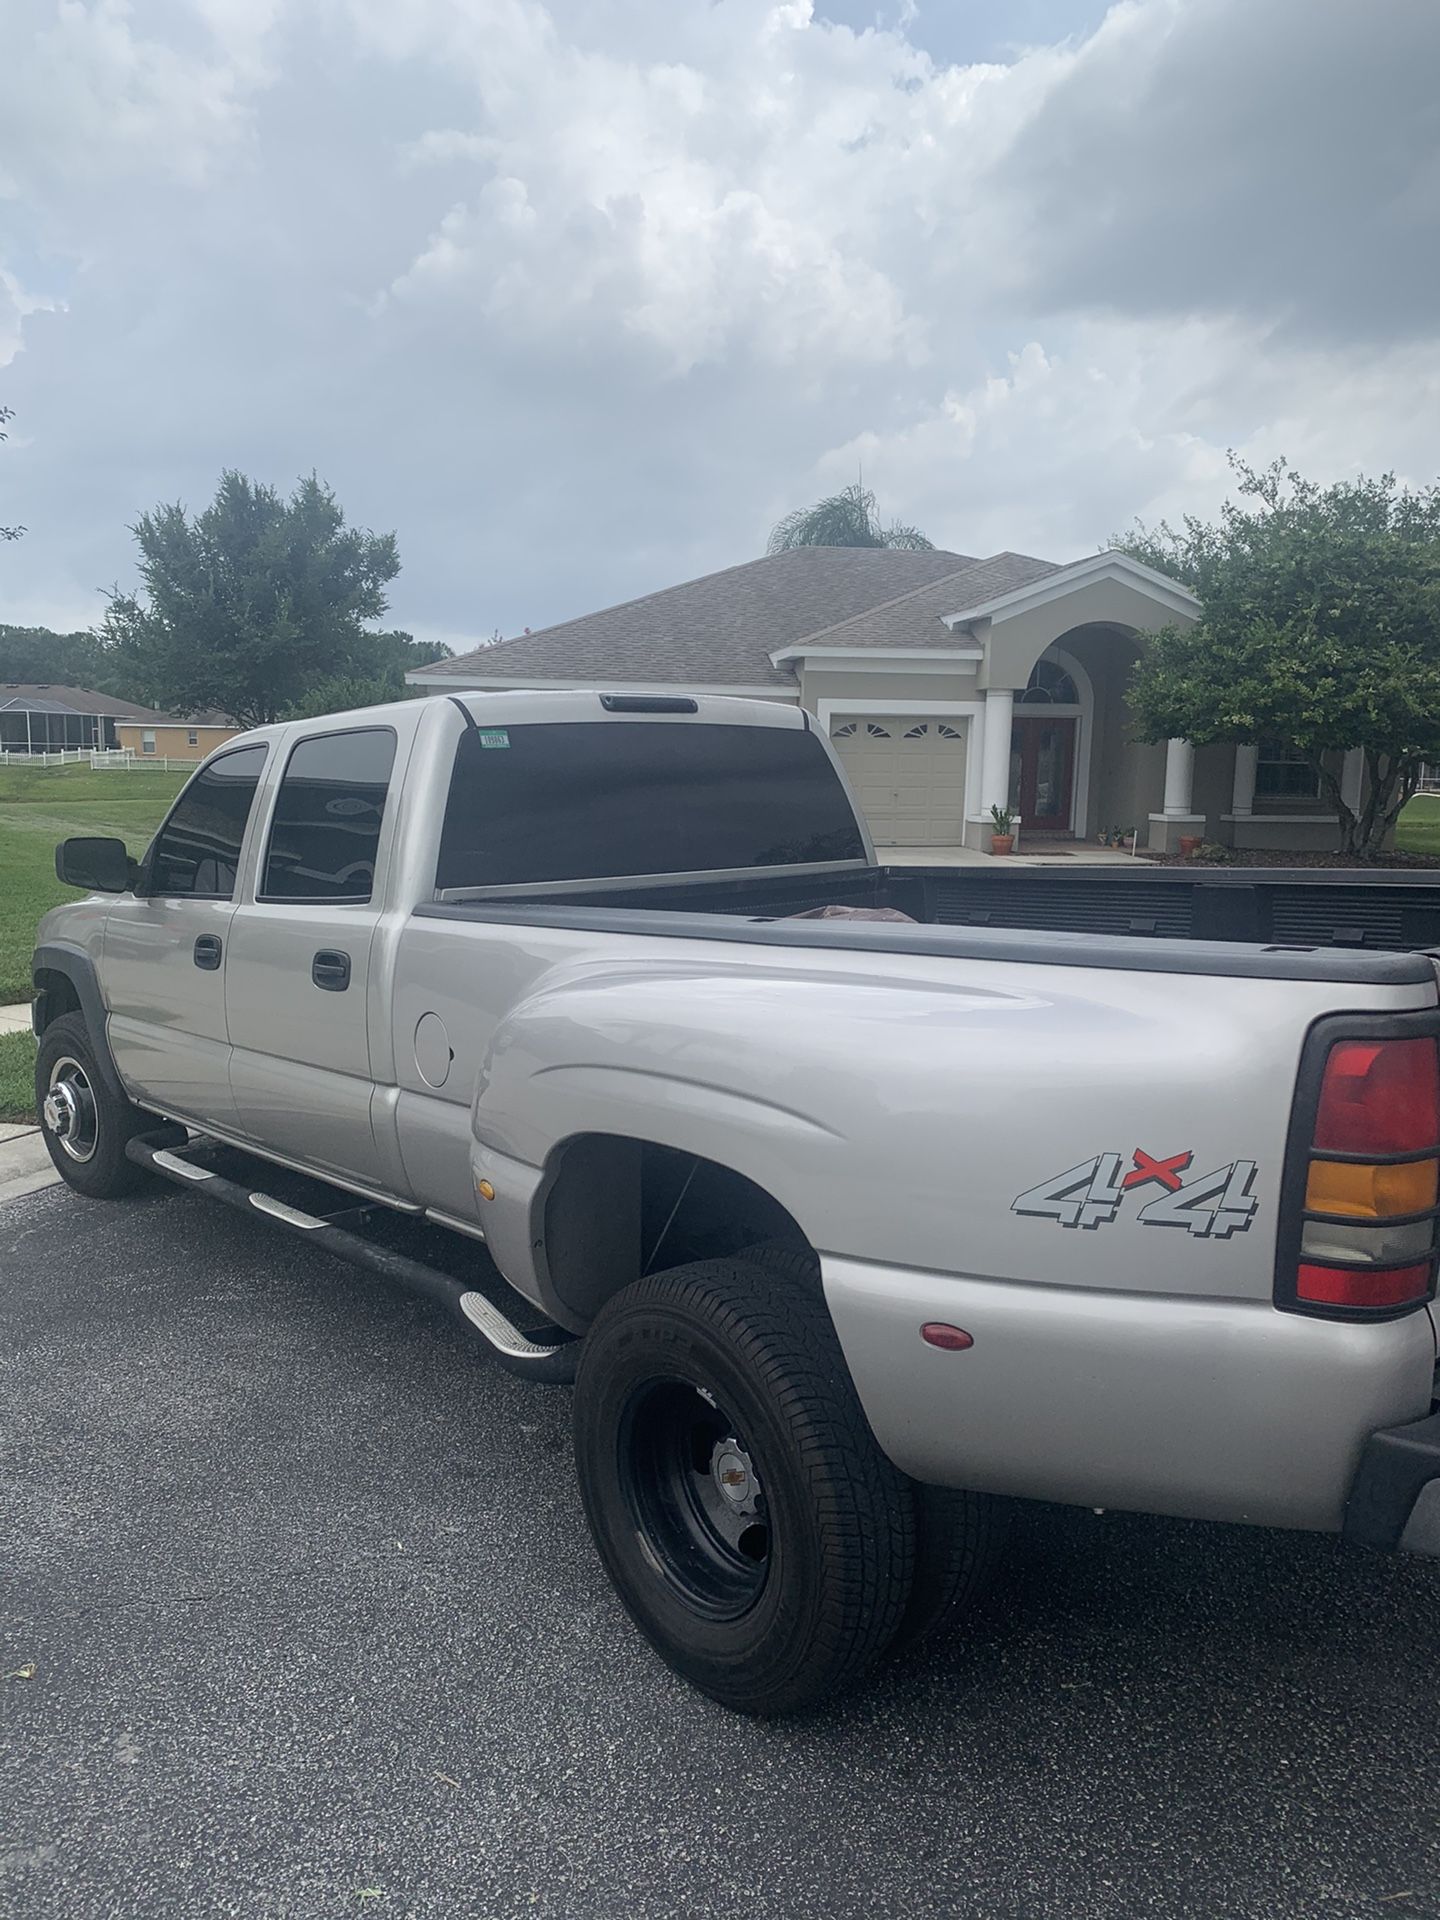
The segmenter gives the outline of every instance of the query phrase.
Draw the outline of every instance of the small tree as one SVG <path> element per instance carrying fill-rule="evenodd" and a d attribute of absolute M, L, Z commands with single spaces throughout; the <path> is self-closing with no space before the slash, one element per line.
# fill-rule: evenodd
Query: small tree
<path fill-rule="evenodd" d="M 807 508 L 797 509 L 783 517 L 772 530 L 767 545 L 769 555 L 807 546 L 831 546 L 932 551 L 933 543 L 917 529 L 893 521 L 887 527 L 878 521 L 874 494 L 858 483 Z"/>
<path fill-rule="evenodd" d="M 407 689 L 400 693 L 384 679 L 349 676 L 340 676 L 316 682 L 302 697 L 288 706 L 281 717 L 287 720 L 304 719 L 386 704 L 417 690 Z"/>
<path fill-rule="evenodd" d="M 22 537 L 26 529 L 20 525 L 0 525 L 0 541 L 14 541 Z M 4 426 L 14 417 L 14 410 L 0 404 L 0 443 L 9 438 Z"/>
<path fill-rule="evenodd" d="M 1131 682 L 1130 701 L 1142 739 L 1188 738 L 1198 744 L 1276 739 L 1290 743 L 1315 771 L 1321 790 L 1340 818 L 1340 851 L 1371 859 L 1416 789 L 1423 761 L 1440 757 L 1440 488 L 1404 490 L 1391 474 L 1322 488 L 1293 472 L 1283 460 L 1260 472 L 1232 456 L 1241 501 L 1228 501 L 1213 525 L 1188 516 L 1180 529 L 1138 526 L 1116 545 L 1192 588 L 1203 603 L 1203 616 L 1191 630 L 1166 629 L 1153 636 Z M 1355 747 L 1363 751 L 1367 779 L 1358 812 L 1349 807 L 1337 775 L 1336 756 Z"/>
<path fill-rule="evenodd" d="M 223 709 L 247 726 L 272 721 L 321 681 L 351 674 L 373 678 L 380 636 L 364 627 L 386 609 L 385 585 L 400 571 L 395 538 L 350 528 L 332 492 L 311 475 L 287 498 L 233 470 L 224 472 L 214 503 L 193 517 L 178 503 L 144 514 L 133 529 L 140 547 L 143 595 L 114 593 L 102 629 L 104 640 L 131 669 L 152 703 L 173 710 Z"/>

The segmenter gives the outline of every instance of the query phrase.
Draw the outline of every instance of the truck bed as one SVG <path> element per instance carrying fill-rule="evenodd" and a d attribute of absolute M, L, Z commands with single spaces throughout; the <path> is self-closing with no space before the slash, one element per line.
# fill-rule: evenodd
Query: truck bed
<path fill-rule="evenodd" d="M 543 903 L 783 917 L 827 904 L 897 908 L 922 924 L 1005 928 L 1399 951 L 1440 950 L 1440 872 L 1162 867 L 1137 862 L 1132 870 L 1115 866 L 1020 871 L 1012 867 L 876 867 L 845 873 L 691 880 L 598 888 L 580 886 L 547 892 Z M 515 893 L 515 903 L 541 904 L 535 895 Z"/>
<path fill-rule="evenodd" d="M 1434 978 L 1427 952 L 1440 948 L 1440 885 L 1428 872 L 1162 868 L 1137 864 L 1135 871 L 1114 867 L 1056 869 L 875 867 L 780 875 L 565 888 L 437 903 L 419 908 L 420 915 L 716 939 L 739 937 L 762 944 L 808 945 L 1179 972 L 1243 973 L 1257 976 L 1404 983 Z M 826 905 L 897 909 L 918 924 L 794 919 Z"/>

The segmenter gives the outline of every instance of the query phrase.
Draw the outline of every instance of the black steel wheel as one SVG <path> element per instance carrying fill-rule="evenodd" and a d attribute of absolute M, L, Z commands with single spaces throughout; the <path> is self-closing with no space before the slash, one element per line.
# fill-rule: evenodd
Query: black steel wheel
<path fill-rule="evenodd" d="M 752 1455 L 736 1424 L 707 1390 L 679 1379 L 648 1382 L 636 1388 L 622 1415 L 617 1461 L 622 1494 L 654 1553 L 661 1576 L 700 1616 L 717 1621 L 738 1619 L 755 1604 L 764 1586 L 770 1559 L 770 1524 L 762 1483 Z"/>

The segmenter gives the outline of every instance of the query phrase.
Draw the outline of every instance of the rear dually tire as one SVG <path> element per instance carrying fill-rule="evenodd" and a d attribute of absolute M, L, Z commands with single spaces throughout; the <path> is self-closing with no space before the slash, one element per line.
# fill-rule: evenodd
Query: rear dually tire
<path fill-rule="evenodd" d="M 575 1390 L 574 1429 L 580 1490 L 597 1549 L 631 1617 L 668 1665 L 729 1709 L 777 1716 L 811 1705 L 862 1678 L 885 1651 L 906 1615 L 915 1560 L 915 1506 L 911 1484 L 879 1451 L 860 1406 L 822 1298 L 778 1283 L 774 1273 L 744 1257 L 708 1261 L 638 1280 L 607 1303 L 586 1336 Z"/>

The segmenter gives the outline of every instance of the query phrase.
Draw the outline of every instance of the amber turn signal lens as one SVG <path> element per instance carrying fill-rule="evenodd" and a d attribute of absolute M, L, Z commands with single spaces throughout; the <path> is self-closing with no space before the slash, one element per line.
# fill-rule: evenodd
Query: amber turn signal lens
<path fill-rule="evenodd" d="M 1422 1213 L 1436 1206 L 1438 1161 L 1430 1159 L 1406 1163 L 1373 1165 L 1316 1159 L 1309 1167 L 1305 1204 L 1307 1211 L 1371 1220 Z"/>

